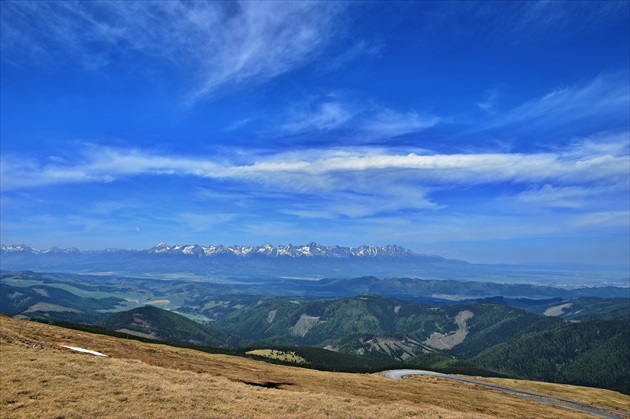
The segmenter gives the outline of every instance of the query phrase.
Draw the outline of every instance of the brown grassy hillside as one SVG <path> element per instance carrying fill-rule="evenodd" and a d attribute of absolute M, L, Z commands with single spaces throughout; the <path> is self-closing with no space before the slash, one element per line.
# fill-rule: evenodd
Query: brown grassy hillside
<path fill-rule="evenodd" d="M 219 355 L 92 334 L 0 316 L 0 417 L 15 418 L 29 417 L 46 418 L 122 417 L 128 418 L 213 417 L 411 417 L 468 418 L 501 417 L 526 418 L 540 417 L 561 418 L 591 417 L 467 385 L 442 382 L 426 377 L 397 381 L 373 375 L 334 373 L 274 365 L 238 357 Z M 63 349 L 61 345 L 77 346 L 105 353 L 108 359 Z M 606 390 L 589 389 L 596 395 Z M 559 386 L 559 393 L 569 386 Z M 627 396 L 619 394 L 621 401 Z"/>
<path fill-rule="evenodd" d="M 488 378 L 479 378 L 480 381 L 506 386 L 513 388 L 536 392 L 553 396 L 568 398 L 572 400 L 595 404 L 601 406 L 609 407 L 617 410 L 630 411 L 630 396 L 622 394 L 611 390 L 599 389 L 595 389 L 588 387 L 523 380 L 499 378 Z"/>

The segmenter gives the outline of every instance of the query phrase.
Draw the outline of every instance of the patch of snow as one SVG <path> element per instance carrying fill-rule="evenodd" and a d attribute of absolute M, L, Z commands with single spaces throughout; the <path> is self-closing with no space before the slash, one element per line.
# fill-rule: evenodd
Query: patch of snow
<path fill-rule="evenodd" d="M 203 251 L 206 256 L 214 254 L 216 251 L 216 246 L 208 246 L 206 247 L 202 247 Z"/>
<path fill-rule="evenodd" d="M 170 248 L 165 242 L 160 242 L 160 243 L 150 250 L 149 249 L 149 253 L 162 253 L 166 252 L 171 249 Z"/>
<path fill-rule="evenodd" d="M 108 357 L 108 355 L 98 352 L 90 350 L 84 348 L 69 346 L 65 345 L 61 345 L 61 347 L 69 349 L 74 351 L 91 354 L 97 356 Z"/>

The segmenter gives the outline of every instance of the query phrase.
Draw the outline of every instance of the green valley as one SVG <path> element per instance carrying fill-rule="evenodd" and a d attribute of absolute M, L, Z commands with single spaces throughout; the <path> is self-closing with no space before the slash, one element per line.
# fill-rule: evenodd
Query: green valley
<path fill-rule="evenodd" d="M 419 368 L 484 376 L 502 375 L 565 383 L 582 384 L 629 392 L 628 373 L 630 299 L 605 297 L 626 293 L 623 288 L 583 289 L 565 289 L 516 284 L 399 279 L 380 280 L 373 277 L 312 281 L 273 279 L 195 281 L 35 272 L 3 272 L 0 276 L 0 311 L 6 315 L 49 322 L 78 324 L 122 336 L 210 348 L 222 348 L 277 363 L 300 363 L 311 368 L 335 371 L 375 371 L 390 368 Z M 508 295 L 457 301 L 436 298 L 437 291 L 450 286 L 457 295 L 481 295 L 500 291 Z M 363 288 L 381 289 L 383 295 L 363 294 L 344 296 L 345 291 Z M 386 295 L 395 291 L 403 296 Z"/>

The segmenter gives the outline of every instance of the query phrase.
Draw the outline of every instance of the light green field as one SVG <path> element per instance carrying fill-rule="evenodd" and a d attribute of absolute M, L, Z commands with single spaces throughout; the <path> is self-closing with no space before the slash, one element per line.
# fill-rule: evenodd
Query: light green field
<path fill-rule="evenodd" d="M 266 358 L 289 362 L 296 364 L 307 364 L 308 362 L 303 358 L 299 356 L 293 352 L 287 352 L 278 350 L 268 349 L 256 349 L 246 352 L 246 353 L 250 355 L 260 356 Z"/>
<path fill-rule="evenodd" d="M 26 280 L 14 278 L 12 278 L 4 277 L 1 282 L 14 287 L 28 287 L 38 285 L 43 285 L 44 283 L 43 281 L 31 280 Z"/>
<path fill-rule="evenodd" d="M 207 322 L 208 322 L 208 318 L 202 315 L 186 313 L 178 312 L 176 313 L 179 314 L 199 323 L 203 324 Z"/>
<path fill-rule="evenodd" d="M 142 304 L 148 304 L 160 308 L 174 311 L 185 303 L 185 299 L 180 295 L 174 294 L 168 295 L 161 295 L 153 296 L 150 298 L 145 295 L 142 299 Z"/>
<path fill-rule="evenodd" d="M 81 297 L 100 299 L 104 298 L 113 297 L 123 298 L 121 294 L 109 292 L 93 291 L 86 290 L 72 286 L 67 284 L 59 283 L 51 283 L 49 284 L 44 284 L 47 286 L 53 287 L 64 290 Z"/>

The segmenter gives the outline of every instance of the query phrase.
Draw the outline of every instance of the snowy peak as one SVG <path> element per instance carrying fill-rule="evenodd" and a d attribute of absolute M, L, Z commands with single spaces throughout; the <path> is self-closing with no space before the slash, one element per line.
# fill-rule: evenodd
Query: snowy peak
<path fill-rule="evenodd" d="M 180 244 L 170 245 L 164 242 L 160 242 L 156 246 L 138 253 L 153 254 L 185 255 L 194 256 L 199 258 L 221 256 L 248 257 L 264 257 L 317 258 L 321 257 L 332 258 L 385 258 L 428 257 L 418 255 L 408 249 L 397 245 L 377 246 L 363 245 L 359 247 L 324 246 L 314 242 L 303 245 L 294 245 L 290 244 L 274 246 L 270 244 L 259 246 L 235 245 L 230 246 L 216 245 L 203 246 L 196 244 Z M 35 254 L 87 254 L 125 252 L 132 252 L 129 250 L 108 248 L 101 250 L 94 250 L 82 252 L 75 248 L 62 249 L 55 247 L 44 250 L 37 250 L 25 245 L 2 246 L 0 248 L 1 253 L 14 253 L 21 252 Z"/>
<path fill-rule="evenodd" d="M 164 242 L 161 242 L 155 246 L 147 251 L 149 253 L 165 253 L 170 252 L 171 248 L 168 244 Z"/>
<path fill-rule="evenodd" d="M 377 274 L 382 277 L 437 277 L 466 279 L 475 274 L 477 268 L 463 261 L 445 259 L 438 256 L 417 254 L 399 245 L 345 247 L 337 245 L 328 246 L 313 242 L 306 244 L 223 245 L 173 244 L 163 242 L 145 250 L 129 250 L 112 248 L 82 251 L 72 248 L 68 249 L 54 248 L 43 250 L 33 249 L 27 245 L 5 246 L 0 247 L 0 257 L 2 270 L 40 270 L 50 272 L 115 272 L 122 275 L 134 274 L 146 274 L 186 273 L 201 278 L 239 278 L 265 277 L 310 279 L 319 278 L 351 278 Z"/>
<path fill-rule="evenodd" d="M 80 250 L 74 247 L 70 248 L 62 249 L 55 247 L 43 250 L 35 249 L 29 246 L 21 244 L 23 245 L 9 245 L 11 246 L 0 245 L 0 251 L 3 253 L 16 253 L 43 254 L 63 254 L 80 253 Z"/>
<path fill-rule="evenodd" d="M 23 245 L 9 245 L 11 246 L 0 245 L 0 251 L 3 253 L 23 252 L 28 253 L 40 253 L 37 250 L 30 247 L 26 245 L 22 244 Z"/>

